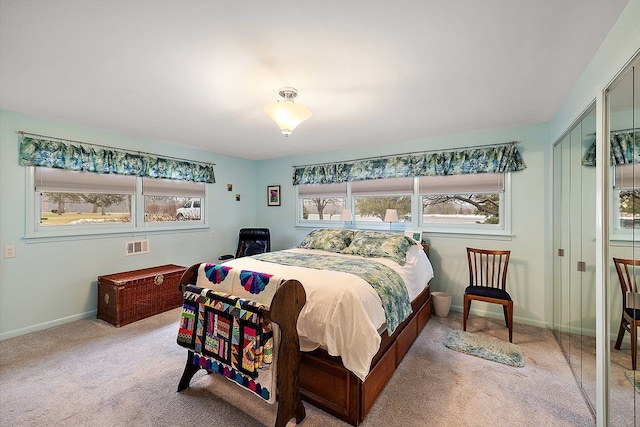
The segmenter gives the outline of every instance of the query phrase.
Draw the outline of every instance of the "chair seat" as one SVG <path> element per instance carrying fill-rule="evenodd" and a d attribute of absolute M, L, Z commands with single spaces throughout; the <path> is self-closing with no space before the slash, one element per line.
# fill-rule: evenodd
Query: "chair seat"
<path fill-rule="evenodd" d="M 625 307 L 625 311 L 628 316 L 635 320 L 640 321 L 640 309 L 626 308 Z"/>
<path fill-rule="evenodd" d="M 499 299 L 511 301 L 510 295 L 505 291 L 501 289 L 481 286 L 468 286 L 465 290 L 465 294 L 473 295 L 483 297 Z"/>

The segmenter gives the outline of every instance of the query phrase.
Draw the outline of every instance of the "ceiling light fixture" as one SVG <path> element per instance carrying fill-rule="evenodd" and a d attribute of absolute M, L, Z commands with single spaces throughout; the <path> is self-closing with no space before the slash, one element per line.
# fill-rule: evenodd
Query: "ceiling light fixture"
<path fill-rule="evenodd" d="M 312 114 L 310 110 L 305 106 L 300 104 L 294 104 L 294 99 L 298 94 L 297 89 L 290 87 L 280 88 L 279 95 L 284 98 L 269 104 L 264 107 L 264 112 L 278 125 L 285 137 L 289 136 L 295 127 L 304 121 L 310 118 Z"/>

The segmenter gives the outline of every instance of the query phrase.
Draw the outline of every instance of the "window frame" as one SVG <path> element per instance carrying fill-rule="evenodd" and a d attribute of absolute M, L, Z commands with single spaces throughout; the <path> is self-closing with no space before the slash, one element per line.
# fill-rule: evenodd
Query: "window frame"
<path fill-rule="evenodd" d="M 347 192 L 345 204 L 345 209 L 350 210 L 353 220 L 348 222 L 334 221 L 314 221 L 302 220 L 302 200 L 298 194 L 298 186 L 296 186 L 296 227 L 305 228 L 342 228 L 390 231 L 417 230 L 432 234 L 474 235 L 508 237 L 512 237 L 512 208 L 511 185 L 511 172 L 504 172 L 504 189 L 501 193 L 500 205 L 501 207 L 500 224 L 436 224 L 424 222 L 422 218 L 422 196 L 419 192 L 419 177 L 413 177 L 414 181 L 413 192 L 411 196 L 411 221 L 388 224 L 384 222 L 372 221 L 355 221 L 355 202 L 351 190 L 351 183 L 347 182 Z M 470 194 L 475 192 L 461 192 L 457 194 Z M 484 190 L 483 194 L 488 193 Z"/>
<path fill-rule="evenodd" d="M 344 223 L 340 221 L 310 220 L 303 219 L 304 207 L 304 199 L 309 199 L 314 197 L 300 197 L 300 189 L 306 187 L 296 186 L 296 227 L 334 228 Z M 325 191 L 323 195 L 327 198 L 344 198 L 345 200 L 343 209 L 351 209 L 348 205 L 349 201 L 347 195 L 348 183 L 337 183 L 339 184 L 317 184 L 320 185 L 326 185 L 334 187 L 330 191 Z M 304 196 L 317 195 L 313 193 L 308 194 L 305 192 Z M 344 184 L 344 194 L 343 196 L 341 187 Z M 309 184 L 312 186 L 316 184 Z"/>
<path fill-rule="evenodd" d="M 40 226 L 40 202 L 41 192 L 36 190 L 35 173 L 36 166 L 26 166 L 25 170 L 27 187 L 25 233 L 25 240 L 32 240 L 58 238 L 69 238 L 101 236 L 105 237 L 136 233 L 153 232 L 166 232 L 205 229 L 209 228 L 206 212 L 206 201 L 208 193 L 208 189 L 206 185 L 201 210 L 201 220 L 185 221 L 149 222 L 144 221 L 144 195 L 142 191 L 142 177 L 136 177 L 135 193 L 132 194 L 131 213 L 131 221 L 126 223 L 68 226 Z"/>
<path fill-rule="evenodd" d="M 622 242 L 630 242 L 634 241 L 634 235 L 635 227 L 625 228 L 620 225 L 621 218 L 620 213 L 620 192 L 634 189 L 634 186 L 630 187 L 622 186 L 616 189 L 616 165 L 612 165 L 611 169 L 610 206 L 609 219 L 610 217 L 610 240 Z M 636 180 L 635 175 L 633 180 Z"/>
<path fill-rule="evenodd" d="M 419 229 L 429 233 L 440 233 L 463 234 L 511 236 L 511 218 L 512 214 L 511 195 L 511 172 L 505 172 L 503 182 L 504 186 L 502 192 L 497 192 L 500 195 L 500 222 L 497 224 L 454 224 L 431 223 L 423 221 L 422 198 L 423 194 L 419 196 L 420 198 L 418 202 L 419 207 L 418 226 Z M 496 192 L 486 191 L 473 191 L 467 192 L 462 191 L 454 193 L 446 193 L 449 194 L 495 194 Z M 467 176 L 472 180 L 473 174 L 460 176 Z M 434 195 L 440 193 L 430 193 Z"/>

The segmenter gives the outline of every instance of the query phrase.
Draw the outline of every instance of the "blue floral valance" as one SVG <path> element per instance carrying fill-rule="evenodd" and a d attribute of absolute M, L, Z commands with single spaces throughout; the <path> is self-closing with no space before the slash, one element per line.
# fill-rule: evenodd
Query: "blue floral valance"
<path fill-rule="evenodd" d="M 339 183 L 349 181 L 418 176 L 436 176 L 481 173 L 499 173 L 519 171 L 527 168 L 514 142 L 502 145 L 450 151 L 418 153 L 345 162 L 295 167 L 293 177 L 293 185 L 312 184 Z"/>
<path fill-rule="evenodd" d="M 32 137 L 22 134 L 20 148 L 20 164 L 24 166 L 35 166 L 77 171 L 84 171 L 105 174 L 115 174 L 210 183 L 215 183 L 213 164 L 191 162 L 191 161 L 156 156 L 151 154 L 131 152 L 118 149 L 64 141 L 54 140 L 38 137 Z"/>
<path fill-rule="evenodd" d="M 612 132 L 610 136 L 610 157 L 611 165 L 620 165 L 636 163 L 640 163 L 640 132 Z M 596 166 L 596 142 L 594 141 L 586 151 L 582 159 L 582 166 Z"/>

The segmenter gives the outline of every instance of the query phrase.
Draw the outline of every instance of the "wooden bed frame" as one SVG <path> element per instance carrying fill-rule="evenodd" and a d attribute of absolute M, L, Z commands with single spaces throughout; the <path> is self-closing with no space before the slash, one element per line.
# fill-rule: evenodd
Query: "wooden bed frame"
<path fill-rule="evenodd" d="M 431 317 L 431 298 L 428 286 L 412 303 L 413 311 L 412 315 L 399 325 L 395 332 L 390 336 L 383 331 L 380 349 L 374 357 L 369 374 L 363 381 L 344 367 L 339 357 L 330 356 L 326 351 L 320 349 L 312 352 L 301 352 L 299 387 L 302 398 L 317 407 L 354 426 L 358 426 L 364 419 L 402 360 Z"/>
<path fill-rule="evenodd" d="M 312 352 L 300 352 L 299 376 L 297 383 L 302 399 L 352 425 L 357 426 L 362 422 L 410 348 L 431 317 L 431 297 L 430 288 L 426 287 L 412 302 L 412 314 L 400 324 L 390 337 L 386 330 L 381 334 L 382 339 L 379 350 L 373 358 L 370 371 L 364 382 L 343 366 L 341 357 L 331 356 L 320 348 Z M 196 284 L 199 263 L 190 267 L 182 276 L 179 286 L 182 293 L 187 284 Z M 289 409 L 298 418 L 300 414 L 299 408 Z M 424 252 L 428 254 L 428 245 L 423 245 Z M 188 387 L 188 382 L 193 375 L 192 373 L 183 388 Z"/>

